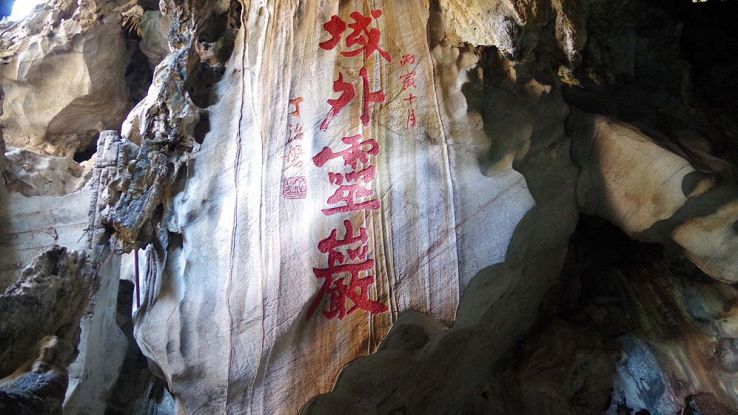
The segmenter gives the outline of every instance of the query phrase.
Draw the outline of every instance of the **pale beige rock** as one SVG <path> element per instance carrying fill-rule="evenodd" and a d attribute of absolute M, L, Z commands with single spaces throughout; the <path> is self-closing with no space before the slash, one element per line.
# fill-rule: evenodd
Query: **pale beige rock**
<path fill-rule="evenodd" d="M 684 249 L 685 255 L 707 274 L 728 283 L 734 283 L 738 282 L 738 222 L 738 201 L 733 200 L 717 207 L 715 211 L 703 216 L 689 218 L 683 223 L 675 228 L 671 236 L 676 243 Z M 738 191 L 732 192 L 737 197 Z"/>
<path fill-rule="evenodd" d="M 709 275 L 719 280 L 731 283 L 738 281 L 738 232 L 735 224 L 738 217 L 738 189 L 732 181 L 718 182 L 718 172 L 698 171 L 685 159 L 659 145 L 635 127 L 604 117 L 579 112 L 569 120 L 569 129 L 579 140 L 574 152 L 575 161 L 582 167 L 577 191 L 580 206 L 583 212 L 606 218 L 636 239 L 667 244 L 675 243 L 683 249 L 685 255 Z"/>
<path fill-rule="evenodd" d="M 537 301 L 557 274 L 577 215 L 572 196 L 574 175 L 562 126 L 568 109 L 550 87 L 530 85 L 528 111 L 551 114 L 551 118 L 540 118 L 533 146 L 533 127 L 524 129 L 520 160 L 534 147 L 532 166 L 546 166 L 531 181 L 545 193 L 542 204 L 516 237 L 514 232 L 534 204 L 524 177 L 507 165 L 488 171 L 478 163 L 490 149 L 480 115 L 469 111 L 461 90 L 476 59 L 472 51 L 439 44 L 429 47 L 424 24 L 433 17 L 425 2 L 383 3 L 383 16 L 377 21 L 394 62 L 350 60 L 333 51 L 298 48 L 303 42 L 319 43 L 327 37 L 320 26 L 339 10 L 331 3 L 306 3 L 295 9 L 286 5 L 250 6 L 223 78 L 216 87 L 217 102 L 208 109 L 211 129 L 187 169 L 189 179 L 167 215 L 168 247 L 150 246 L 141 262 L 142 307 L 136 311 L 136 336 L 143 351 L 161 370 L 183 411 L 297 412 L 313 395 L 329 391 L 340 369 L 355 358 L 372 352 L 403 311 L 417 309 L 444 323 L 454 321 L 462 291 L 467 298 L 457 334 L 481 321 L 499 326 L 498 335 L 505 339 L 486 352 L 499 357 L 534 319 Z M 311 268 L 325 266 L 325 258 L 315 246 L 346 218 L 371 229 L 371 257 L 377 260 L 375 297 L 389 306 L 391 312 L 372 316 L 360 311 L 340 321 L 327 320 L 319 314 L 306 321 L 306 313 L 321 285 Z M 312 166 L 310 158 L 326 144 L 338 148 L 341 137 L 358 132 L 378 141 L 383 151 L 376 157 L 377 177 L 374 186 L 384 205 L 382 210 L 330 218 L 319 212 L 333 191 L 326 181 L 326 171 Z M 362 109 L 358 100 L 344 110 L 325 133 L 317 128 L 329 109 L 330 87 L 340 71 L 349 79 L 356 79 L 364 63 L 373 75 L 372 90 L 383 88 L 388 97 L 402 97 L 400 56 L 415 53 L 419 128 L 405 129 L 406 109 L 399 98 L 376 110 L 368 127 L 357 122 Z M 151 94 L 129 117 L 122 134 L 145 147 L 159 131 L 160 113 L 145 108 L 154 108 L 159 93 Z M 284 165 L 291 98 L 303 96 L 301 111 L 304 151 L 302 168 Z M 281 178 L 304 174 L 308 191 L 307 199 L 282 199 Z M 170 56 L 160 65 L 152 91 L 162 90 L 173 62 Z M 281 27 L 296 27 L 289 37 L 274 35 Z M 494 109 L 524 110 L 501 100 Z M 535 226 L 547 227 L 547 238 L 536 238 Z M 556 184 L 568 183 L 568 191 L 549 192 Z M 182 110 L 184 101 L 175 101 L 174 113 L 191 113 Z M 493 306 L 501 312 L 491 319 L 484 312 Z M 359 3 L 340 8 L 343 18 Z M 535 257 L 536 267 L 523 266 Z M 506 120 L 505 127 L 514 130 L 512 120 Z M 500 320 L 514 314 L 514 321 Z"/>
<path fill-rule="evenodd" d="M 169 18 L 157 11 L 146 11 L 140 24 L 138 29 L 141 34 L 141 41 L 139 44 L 139 48 L 146 56 L 152 69 L 156 67 L 164 58 L 170 52 L 168 44 L 168 33 L 171 22 Z"/>
<path fill-rule="evenodd" d="M 490 1 L 478 0 L 465 1 L 461 0 L 449 0 L 440 2 L 446 25 L 445 38 L 455 44 L 467 42 L 473 45 L 494 46 L 513 61 L 533 59 L 532 55 L 541 37 L 547 34 L 540 29 L 547 24 L 552 24 L 555 28 L 554 37 L 557 45 L 570 64 L 576 66 L 582 61 L 579 53 L 586 40 L 586 27 L 583 6 L 579 0 L 562 1 L 558 0 L 494 0 Z"/>
<path fill-rule="evenodd" d="M 93 160 L 81 164 L 68 157 L 45 156 L 25 150 L 16 149 L 5 153 L 6 162 L 5 171 L 6 186 L 12 190 L 27 196 L 60 196 L 80 190 L 90 176 Z"/>
<path fill-rule="evenodd" d="M 69 367 L 69 382 L 63 406 L 63 414 L 71 415 L 104 414 L 107 407 L 107 402 L 120 372 L 129 342 L 116 321 L 116 309 L 119 281 L 113 277 L 120 274 L 120 258 L 116 256 L 109 259 L 100 270 L 100 285 L 96 291 L 95 300 L 89 311 L 82 319 L 80 323 L 81 332 L 80 337 L 79 354 Z"/>
<path fill-rule="evenodd" d="M 60 1 L 45 6 L 1 35 L 3 65 L 0 69 L 0 87 L 5 93 L 1 123 L 10 148 L 2 162 L 4 182 L 0 186 L 0 289 L 4 289 L 15 282 L 25 266 L 40 253 L 59 245 L 71 250 L 91 252 L 90 209 L 94 189 L 88 185 L 95 159 L 79 164 L 72 159 L 72 154 L 94 146 L 95 137 L 103 128 L 117 128 L 130 105 L 124 76 L 130 53 L 126 48 L 120 27 L 120 20 L 112 10 L 116 1 Z M 97 286 L 95 305 L 83 320 L 80 337 L 79 320 L 91 297 L 86 285 L 81 292 L 68 282 L 69 293 L 60 298 L 72 312 L 76 295 L 83 301 L 79 314 L 67 320 L 60 314 L 52 317 L 65 324 L 75 348 L 79 342 L 80 354 L 69 369 L 70 383 L 65 413 L 104 413 L 110 389 L 118 376 L 118 369 L 125 353 L 127 341 L 116 324 L 115 311 L 118 271 L 103 269 L 104 281 Z M 31 325 L 23 336 L 35 335 Z M 67 374 L 65 368 L 63 388 L 67 388 Z M 85 263 L 85 280 L 91 277 Z M 47 316 L 38 314 L 40 321 Z"/>
<path fill-rule="evenodd" d="M 570 128 L 576 136 L 582 138 L 575 150 L 575 158 L 582 168 L 578 185 L 579 204 L 585 213 L 598 214 L 616 224 L 630 235 L 636 237 L 657 222 L 670 218 L 688 200 L 682 189 L 683 178 L 696 170 L 686 160 L 661 147 L 635 127 L 600 116 L 578 113 L 570 120 Z"/>
<path fill-rule="evenodd" d="M 130 105 L 124 77 L 130 53 L 126 48 L 120 26 L 120 16 L 112 11 L 116 1 L 84 2 L 78 8 L 67 0 L 56 6 L 49 7 L 19 23 L 15 28 L 2 34 L 4 64 L 0 68 L 0 85 L 5 93 L 1 120 L 5 129 L 5 140 L 8 146 L 23 148 L 46 154 L 69 156 L 94 144 L 95 135 L 104 129 L 118 127 Z"/>
<path fill-rule="evenodd" d="M 75 192 L 59 196 L 54 195 L 29 197 L 15 192 L 9 192 L 0 184 L 0 248 L 5 254 L 0 257 L 0 288 L 3 289 L 13 283 L 23 268 L 41 252 L 56 244 L 74 250 L 83 250 L 86 244 L 85 230 L 88 226 L 88 215 L 90 203 L 90 191 L 83 188 Z"/>

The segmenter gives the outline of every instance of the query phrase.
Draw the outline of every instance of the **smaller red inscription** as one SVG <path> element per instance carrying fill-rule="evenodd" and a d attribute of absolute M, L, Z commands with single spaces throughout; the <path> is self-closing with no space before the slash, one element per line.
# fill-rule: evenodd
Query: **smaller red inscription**
<path fill-rule="evenodd" d="M 304 133 L 301 124 L 297 123 L 299 124 L 290 125 L 289 128 L 289 136 L 287 141 L 287 145 L 294 141 L 297 140 L 302 140 L 304 136 Z"/>
<path fill-rule="evenodd" d="M 306 198 L 307 190 L 307 185 L 306 180 L 304 176 L 295 176 L 297 177 L 283 178 L 282 181 L 282 194 L 284 198 L 289 199 L 302 199 Z"/>
<path fill-rule="evenodd" d="M 409 108 L 408 111 L 407 119 L 405 128 L 410 128 L 408 127 L 416 128 L 417 126 L 417 121 L 416 117 L 415 110 L 414 108 Z"/>
<path fill-rule="evenodd" d="M 283 170 L 291 167 L 302 168 L 304 164 L 302 158 L 303 154 L 304 154 L 302 146 L 297 145 L 295 146 L 291 146 L 287 152 L 283 157 L 284 161 L 284 165 Z"/>
<path fill-rule="evenodd" d="M 403 82 L 403 86 L 402 90 L 404 91 L 410 88 L 416 88 L 415 79 L 415 71 L 411 71 L 411 72 L 401 75 L 401 78 Z"/>
<path fill-rule="evenodd" d="M 414 54 L 406 54 L 401 57 L 401 61 L 400 64 L 403 65 L 414 64 L 416 60 L 416 58 Z"/>
<path fill-rule="evenodd" d="M 408 96 L 403 100 L 408 103 L 407 105 L 407 118 L 405 128 L 417 128 L 417 119 L 414 105 L 417 98 L 411 91 Z M 412 88 L 418 90 L 417 86 L 415 82 L 415 78 L 416 72 L 413 70 L 400 76 L 403 84 L 402 91 L 406 91 Z M 414 54 L 404 54 L 401 59 L 401 66 L 413 64 L 416 62 L 416 58 Z"/>
<path fill-rule="evenodd" d="M 300 106 L 304 99 L 302 96 L 300 96 L 289 100 L 290 105 L 294 105 L 295 109 L 294 111 L 289 114 L 291 115 L 300 118 Z"/>

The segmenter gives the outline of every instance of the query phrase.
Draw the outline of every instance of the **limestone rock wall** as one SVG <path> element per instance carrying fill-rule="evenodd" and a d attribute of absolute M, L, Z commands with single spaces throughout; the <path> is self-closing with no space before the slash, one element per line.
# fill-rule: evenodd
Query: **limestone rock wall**
<path fill-rule="evenodd" d="M 0 312 L 2 316 L 0 327 L 0 347 L 2 351 L 0 370 L 0 410 L 6 413 L 22 414 L 41 413 L 59 413 L 68 384 L 68 366 L 74 358 L 74 349 L 79 340 L 79 320 L 86 309 L 91 282 L 90 274 L 85 270 L 85 255 L 75 252 L 68 252 L 65 248 L 55 247 L 40 255 L 24 269 L 19 278 L 0 295 Z"/>
<path fill-rule="evenodd" d="M 3 63 L 0 75 L 5 96 L 2 120 L 8 145 L 27 148 L 41 153 L 57 155 L 71 155 L 94 144 L 95 134 L 107 128 L 117 128 L 130 106 L 124 77 L 130 56 L 124 42 L 119 13 L 114 10 L 118 2 L 110 1 L 83 2 L 80 8 L 75 1 L 65 0 L 54 6 L 46 6 L 39 12 L 20 22 L 9 32 L 3 34 Z"/>
<path fill-rule="evenodd" d="M 4 395 L 2 412 L 35 414 L 60 413 L 66 394 L 65 413 L 104 413 L 112 386 L 116 381 L 128 342 L 115 322 L 114 308 L 118 283 L 117 258 L 100 259 L 99 238 L 93 238 L 91 210 L 96 188 L 90 180 L 93 176 L 97 135 L 105 128 L 118 128 L 132 105 L 129 92 L 136 83 L 125 79 L 131 68 L 132 41 L 121 26 L 121 1 L 56 1 L 42 5 L 30 17 L 18 22 L 2 21 L 0 31 L 2 110 L 2 180 L 0 184 L 0 287 L 14 314 L 3 317 L 2 349 L 5 354 L 22 347 L 30 362 L 7 358 L 2 360 L 7 367 L 0 376 Z M 61 258 L 36 285 L 34 295 L 17 298 L 14 287 L 22 283 L 31 263 L 60 256 L 59 252 L 69 252 L 68 256 L 79 258 L 73 271 Z M 35 363 L 31 357 L 40 354 Z M 74 274 L 77 279 L 65 277 Z"/>
<path fill-rule="evenodd" d="M 568 235 L 577 221 L 573 195 L 556 194 L 547 209 L 568 211 L 551 226 L 551 237 L 530 249 L 521 239 L 506 272 L 487 271 L 485 281 L 474 276 L 508 257 L 513 230 L 533 206 L 534 198 L 520 175 L 509 165 L 483 171 L 477 159 L 489 149 L 481 115 L 467 110 L 466 99 L 460 89 L 477 59 L 473 50 L 449 45 L 442 35 L 427 38 L 429 20 L 443 19 L 442 11 L 422 2 L 384 5 L 377 21 L 394 62 L 386 64 L 378 55 L 356 62 L 347 74 L 359 75 L 362 64 L 373 65 L 373 89 L 383 89 L 388 96 L 401 95 L 402 55 L 415 55 L 412 67 L 424 103 L 417 108 L 418 128 L 407 129 L 401 100 L 373 112 L 372 123 L 354 130 L 352 118 L 361 116 L 358 101 L 324 133 L 318 128 L 326 113 L 327 87 L 335 81 L 342 56 L 337 51 L 324 52 L 316 45 L 326 37 L 320 26 L 333 15 L 361 8 L 359 4 L 286 4 L 272 3 L 240 11 L 233 51 L 212 93 L 214 103 L 207 107 L 210 129 L 199 146 L 192 145 L 193 160 L 186 164 L 186 181 L 180 179 L 179 192 L 171 201 L 162 200 L 181 165 L 181 151 L 190 148 L 191 109 L 178 81 L 171 69 L 192 52 L 190 44 L 166 58 L 156 72 L 153 89 L 164 91 L 148 97 L 130 116 L 123 134 L 142 143 L 130 182 L 141 193 L 123 193 L 113 206 L 112 223 L 122 246 L 154 235 L 141 271 L 145 295 L 137 316 L 136 335 L 144 353 L 160 367 L 183 410 L 217 412 L 236 410 L 297 412 L 313 395 L 329 391 L 340 368 L 357 357 L 373 351 L 402 311 L 414 308 L 448 324 L 456 318 L 472 326 L 499 295 L 513 291 L 499 315 L 518 315 L 499 329 L 502 340 L 489 355 L 502 354 L 534 319 L 535 304 L 559 271 Z M 383 150 L 377 161 L 377 187 L 384 210 L 345 216 L 373 231 L 372 257 L 377 259 L 376 295 L 390 310 L 375 317 L 361 311 L 334 322 L 320 313 L 307 317 L 320 282 L 311 275 L 311 267 L 325 266 L 314 245 L 344 220 L 324 217 L 318 203 L 330 196 L 320 169 L 285 165 L 285 143 L 297 121 L 304 130 L 303 152 L 313 154 L 354 131 L 375 139 Z M 533 81 L 523 89 L 525 115 L 548 110 L 552 115 L 538 124 L 537 149 L 555 142 L 553 153 L 539 153 L 535 166 L 552 162 L 561 169 L 544 180 L 573 183 L 575 171 L 568 157 L 568 141 L 561 139 L 567 108 L 551 87 Z M 285 169 L 303 170 L 310 197 L 288 200 L 281 189 Z M 540 250 L 559 249 L 560 253 L 526 271 L 524 263 Z M 145 116 L 166 97 L 176 98 L 147 125 Z M 521 284 L 535 272 L 544 273 L 526 298 Z M 456 315 L 460 295 L 473 284 L 466 313 Z M 539 208 L 527 218 L 529 231 L 547 210 Z M 302 96 L 299 121 L 287 101 Z M 158 124 L 173 117 L 176 131 L 161 131 Z M 179 330 L 186 325 L 202 335 L 183 338 Z M 283 27 L 297 25 L 295 33 L 284 37 Z M 312 50 L 296 48 L 304 40 L 314 43 Z M 294 384 L 283 384 L 279 378 L 306 379 Z M 211 241 L 206 249 L 192 243 L 206 238 Z M 310 157 L 304 156 L 301 164 L 310 166 Z M 546 124 L 559 124 L 559 128 L 545 129 Z"/>
<path fill-rule="evenodd" d="M 636 0 L 398 1 L 87 1 L 56 1 L 2 33 L 3 131 L 7 149 L 0 162 L 5 180 L 0 189 L 1 282 L 11 288 L 27 262 L 55 243 L 83 252 L 86 285 L 64 296 L 86 296 L 87 315 L 71 317 L 68 327 L 81 328 L 76 360 L 70 367 L 64 413 L 81 414 L 134 410 L 186 413 L 609 413 L 735 410 L 733 284 L 738 278 L 735 196 L 735 120 L 721 113 L 709 116 L 681 56 L 680 23 L 659 4 Z M 117 316 L 120 278 L 137 284 L 131 323 Z M 135 392 L 162 387 L 167 394 L 133 406 L 120 402 Z M 125 365 L 140 365 L 143 358 L 158 382 L 145 375 L 138 382 Z M 623 245 L 587 241 L 588 229 L 601 229 L 605 238 Z M 65 330 L 43 330 L 22 341 L 36 343 L 38 335 L 64 335 Z M 664 251 L 635 261 L 629 251 L 650 253 L 653 245 Z M 19 375 L 38 372 L 9 360 Z M 605 219 L 628 236 L 601 225 L 590 217 Z M 680 256 L 692 261 L 701 271 L 685 266 Z M 629 248 L 609 258 L 606 251 Z"/>

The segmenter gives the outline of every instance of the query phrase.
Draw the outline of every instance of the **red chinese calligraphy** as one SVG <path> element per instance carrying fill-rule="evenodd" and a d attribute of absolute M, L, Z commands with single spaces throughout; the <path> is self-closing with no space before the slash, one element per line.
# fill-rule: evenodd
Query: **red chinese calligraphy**
<path fill-rule="evenodd" d="M 302 146 L 294 146 L 290 147 L 286 155 L 282 156 L 285 162 L 284 169 L 292 167 L 300 168 L 303 166 L 302 155 L 304 155 Z"/>
<path fill-rule="evenodd" d="M 363 246 L 355 249 L 348 249 L 347 253 L 350 259 L 354 259 L 359 258 L 363 260 L 367 259 L 368 247 L 367 245 L 368 239 L 366 228 L 360 227 L 358 236 L 353 236 L 353 223 L 349 220 L 344 220 L 345 235 L 343 240 L 337 240 L 337 230 L 333 229 L 330 234 L 329 237 L 319 242 L 318 247 L 320 252 L 329 254 L 328 260 L 329 266 L 333 266 L 339 263 L 343 263 L 345 258 L 343 254 L 335 249 L 342 246 L 349 246 L 357 242 L 361 242 Z"/>
<path fill-rule="evenodd" d="M 308 320 L 317 312 L 327 296 L 328 301 L 322 312 L 327 319 L 341 319 L 358 309 L 374 314 L 387 311 L 387 306 L 370 298 L 370 286 L 375 283 L 375 276 L 370 274 L 375 265 L 374 260 L 369 258 L 368 235 L 366 228 L 360 227 L 356 236 L 351 220 L 343 220 L 345 234 L 343 239 L 338 239 L 338 231 L 334 228 L 328 237 L 318 243 L 319 252 L 328 254 L 328 268 L 313 268 L 315 277 L 324 281 L 307 314 Z M 381 205 L 371 185 L 376 175 L 376 168 L 371 163 L 371 156 L 379 155 L 380 147 L 375 139 L 364 139 L 362 133 L 341 138 L 346 147 L 336 151 L 326 146 L 312 158 L 314 165 L 321 168 L 334 159 L 343 160 L 343 169 L 339 171 L 328 171 L 329 184 L 336 186 L 335 191 L 326 201 L 328 207 L 320 210 L 327 216 L 358 211 L 378 209 Z M 346 30 L 350 28 L 350 33 L 345 37 L 346 49 L 340 52 L 342 56 L 352 57 L 362 55 L 366 58 L 376 53 L 391 63 L 391 56 L 380 47 L 381 33 L 379 29 L 370 27 L 373 21 L 382 17 L 382 10 L 372 10 L 368 16 L 355 11 L 350 14 L 353 23 L 348 24 L 335 15 L 322 26 L 332 37 L 318 44 L 323 50 L 332 50 L 338 46 Z M 333 83 L 333 91 L 339 94 L 337 98 L 328 99 L 331 109 L 320 125 L 321 131 L 326 131 L 331 123 L 356 97 L 356 88 L 353 83 L 345 79 L 343 72 L 339 72 L 338 77 Z M 365 66 L 358 71 L 361 79 L 362 99 L 360 120 L 365 126 L 371 122 L 372 104 L 382 104 L 386 98 L 383 89 L 372 91 L 370 76 Z"/>
<path fill-rule="evenodd" d="M 290 106 L 294 106 L 295 110 L 290 115 L 288 129 L 288 138 L 285 145 L 283 158 L 284 162 L 283 167 L 283 173 L 299 174 L 305 163 L 304 158 L 305 153 L 302 146 L 302 141 L 304 134 L 303 129 L 300 123 L 300 106 L 303 101 L 303 97 L 297 97 L 289 100 Z M 282 196 L 286 199 L 305 199 L 307 192 L 307 183 L 304 176 L 282 177 Z"/>
<path fill-rule="evenodd" d="M 381 89 L 370 93 L 369 82 L 366 69 L 362 67 L 360 73 L 363 83 L 363 101 L 361 119 L 363 125 L 365 126 L 371 121 L 371 116 L 369 106 L 370 103 L 383 103 L 385 100 L 385 94 Z"/>
<path fill-rule="evenodd" d="M 304 98 L 300 96 L 289 100 L 290 105 L 293 105 L 295 108 L 295 110 L 289 114 L 291 115 L 299 118 L 301 114 L 300 113 L 300 106 L 304 99 Z"/>
<path fill-rule="evenodd" d="M 400 64 L 403 65 L 414 64 L 416 60 L 416 58 L 414 54 L 406 54 L 402 56 Z"/>
<path fill-rule="evenodd" d="M 369 29 L 369 25 L 371 24 L 372 18 L 356 11 L 349 14 L 356 22 L 349 25 L 354 31 L 346 37 L 346 45 L 349 47 L 356 45 L 360 46 L 359 48 L 349 51 L 342 52 L 343 55 L 349 57 L 358 55 L 363 52 L 366 58 L 376 51 L 388 62 L 392 61 L 391 55 L 379 47 L 381 33 L 379 29 L 373 28 Z M 377 20 L 382 14 L 382 10 L 372 10 L 371 15 Z"/>
<path fill-rule="evenodd" d="M 406 121 L 405 126 L 406 129 L 411 127 L 416 129 L 417 125 L 417 118 L 416 113 L 414 108 L 408 108 L 407 111 L 407 117 Z"/>
<path fill-rule="evenodd" d="M 355 96 L 355 91 L 354 87 L 351 83 L 344 81 L 343 73 L 339 73 L 339 78 L 334 82 L 333 91 L 342 93 L 337 99 L 328 99 L 328 102 L 331 106 L 328 116 L 321 122 L 320 128 L 323 132 L 327 130 L 332 120 L 336 118 L 343 108 L 347 106 Z M 371 120 L 371 116 L 370 103 L 383 103 L 386 98 L 382 89 L 372 92 L 370 89 L 368 74 L 365 67 L 360 69 L 360 76 L 362 80 L 363 91 L 362 96 L 363 101 L 362 106 L 362 113 L 360 119 L 365 127 Z"/>
<path fill-rule="evenodd" d="M 403 86 L 402 90 L 404 91 L 410 88 L 416 88 L 415 81 L 415 71 L 414 71 L 409 72 L 409 73 L 401 75 L 401 78 L 403 82 Z"/>
<path fill-rule="evenodd" d="M 289 126 L 289 135 L 287 143 L 289 144 L 290 143 L 296 140 L 302 140 L 304 136 L 304 133 L 301 124 L 297 123 L 299 124 Z"/>
<path fill-rule="evenodd" d="M 408 127 L 417 128 L 417 119 L 414 104 L 417 97 L 411 91 L 408 97 L 403 100 L 408 102 L 407 115 L 407 120 L 404 128 L 410 128 Z M 415 82 L 415 70 L 414 70 L 401 75 L 401 79 L 403 83 L 402 91 L 408 91 L 410 88 L 417 89 L 417 86 Z M 410 65 L 415 63 L 416 59 L 414 54 L 406 54 L 402 56 L 401 65 Z"/>
<path fill-rule="evenodd" d="M 339 206 L 320 210 L 326 215 L 330 215 L 368 209 L 379 209 L 380 201 L 376 199 L 366 200 L 358 200 L 360 199 L 374 196 L 374 192 L 371 188 L 367 188 L 362 184 L 369 184 L 373 179 L 376 171 L 374 166 L 369 166 L 363 170 L 350 172 L 345 174 L 329 172 L 329 180 L 332 184 L 339 185 L 338 189 L 327 200 L 327 204 L 339 204 Z M 343 158 L 345 165 L 356 169 L 359 163 L 365 164 L 369 163 L 369 156 L 378 154 L 380 150 L 379 144 L 374 139 L 360 140 L 364 137 L 360 134 L 344 137 L 342 141 L 350 146 L 342 150 L 335 152 L 329 147 L 324 147 L 312 160 L 317 167 L 322 167 L 329 161 L 336 158 Z"/>
<path fill-rule="evenodd" d="M 336 99 L 328 99 L 328 102 L 331 106 L 328 116 L 322 121 L 320 128 L 322 131 L 326 131 L 330 123 L 340 112 L 346 105 L 348 105 L 355 96 L 355 90 L 352 84 L 344 81 L 343 74 L 339 72 L 339 78 L 334 82 L 333 87 L 334 92 L 341 92 L 341 95 Z"/>
<path fill-rule="evenodd" d="M 341 185 L 344 181 L 349 182 L 361 181 L 367 183 L 368 183 L 374 178 L 376 171 L 374 166 L 371 165 L 357 172 L 353 171 L 345 174 L 332 172 L 329 172 L 329 180 L 332 184 L 337 185 Z"/>
<path fill-rule="evenodd" d="M 335 15 L 331 17 L 330 21 L 326 22 L 323 27 L 328 33 L 332 35 L 332 38 L 326 41 L 319 43 L 320 48 L 326 50 L 330 50 L 336 47 L 340 41 L 342 33 L 346 30 L 346 25 L 344 21 L 338 16 Z"/>
<path fill-rule="evenodd" d="M 380 205 L 379 200 L 375 199 L 357 202 L 359 198 L 375 196 L 373 190 L 365 187 L 359 183 L 352 183 L 354 184 L 340 185 L 333 195 L 328 198 L 327 203 L 332 204 L 345 203 L 332 208 L 321 209 L 321 212 L 328 216 L 341 213 L 346 213 L 355 211 L 379 209 Z"/>
<path fill-rule="evenodd" d="M 308 310 L 306 320 L 310 319 L 318 309 L 326 296 L 328 297 L 327 309 L 323 309 L 324 316 L 329 319 L 342 319 L 356 310 L 360 309 L 373 314 L 387 311 L 387 306 L 369 298 L 369 286 L 374 283 L 375 279 L 374 275 L 368 275 L 375 264 L 374 260 L 368 258 L 368 238 L 366 228 L 360 226 L 358 235 L 354 235 L 353 225 L 350 220 L 343 220 L 345 232 L 343 239 L 338 239 L 337 230 L 333 229 L 328 237 L 319 242 L 318 247 L 319 251 L 328 254 L 328 268 L 312 268 L 316 278 L 323 279 L 321 288 Z M 346 299 L 351 300 L 352 306 L 347 309 Z M 358 259 L 363 262 L 347 262 L 348 259 L 354 261 Z M 346 254 L 340 251 L 341 248 L 346 248 Z M 367 273 L 364 277 L 360 277 L 360 273 Z"/>
<path fill-rule="evenodd" d="M 307 184 L 306 180 L 304 176 L 295 176 L 297 177 L 282 178 L 282 194 L 285 199 L 305 199 L 307 192 Z"/>
<path fill-rule="evenodd" d="M 338 157 L 343 157 L 345 165 L 349 165 L 355 169 L 358 162 L 367 163 L 369 155 L 377 155 L 380 150 L 379 144 L 373 139 L 369 139 L 359 142 L 364 137 L 361 133 L 356 135 L 342 138 L 343 143 L 351 146 L 339 152 L 334 152 L 330 147 L 325 147 L 313 158 L 314 164 L 318 167 L 322 167 L 329 161 Z M 364 146 L 368 146 L 368 150 L 364 150 Z"/>
<path fill-rule="evenodd" d="M 341 52 L 342 56 L 352 57 L 363 53 L 366 58 L 377 51 L 388 62 L 392 61 L 390 54 L 379 46 L 381 38 L 381 30 L 369 27 L 373 19 L 379 19 L 382 14 L 382 10 L 372 10 L 369 15 L 364 15 L 356 11 L 352 12 L 350 16 L 355 22 L 348 25 L 353 31 L 346 37 L 346 47 L 358 46 L 357 48 Z M 337 46 L 347 26 L 345 22 L 339 17 L 335 15 L 322 26 L 331 36 L 331 39 L 320 43 L 319 46 L 325 50 L 332 50 Z"/>

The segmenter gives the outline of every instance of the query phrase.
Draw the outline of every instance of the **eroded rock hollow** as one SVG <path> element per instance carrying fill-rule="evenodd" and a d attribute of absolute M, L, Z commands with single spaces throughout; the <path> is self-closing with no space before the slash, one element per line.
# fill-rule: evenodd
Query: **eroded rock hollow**
<path fill-rule="evenodd" d="M 736 1 L 598 0 L 268 0 L 44 0 L 26 17 L 0 21 L 0 172 L 0 413 L 17 414 L 686 414 L 738 414 L 738 100 L 738 34 Z"/>

